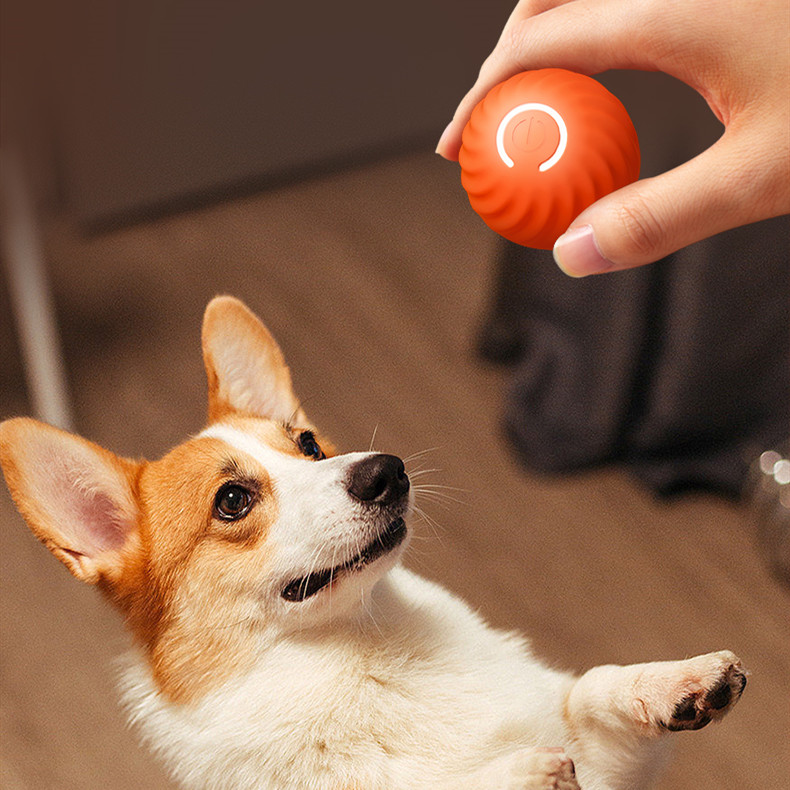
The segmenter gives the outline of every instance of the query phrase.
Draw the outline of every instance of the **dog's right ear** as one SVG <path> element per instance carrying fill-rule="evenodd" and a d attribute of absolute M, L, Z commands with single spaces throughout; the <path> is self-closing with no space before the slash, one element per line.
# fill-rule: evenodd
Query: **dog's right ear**
<path fill-rule="evenodd" d="M 208 382 L 209 422 L 234 412 L 286 422 L 304 420 L 299 403 L 293 391 L 290 372 L 280 348 L 264 324 L 239 300 L 230 296 L 218 296 L 209 303 L 205 312 L 202 330 L 202 345 Z"/>
<path fill-rule="evenodd" d="M 141 464 L 117 456 L 86 440 L 29 418 L 16 418 L 0 423 L 0 463 L 13 499 L 34 534 L 81 580 L 92 583 L 105 579 L 112 582 L 120 576 L 125 557 L 137 538 L 138 510 L 134 493 Z"/>

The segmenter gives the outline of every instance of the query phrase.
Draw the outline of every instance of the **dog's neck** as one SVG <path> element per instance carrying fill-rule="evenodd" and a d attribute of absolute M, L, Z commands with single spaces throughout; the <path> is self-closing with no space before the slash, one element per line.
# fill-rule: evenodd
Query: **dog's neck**
<path fill-rule="evenodd" d="M 398 566 L 383 577 L 354 613 L 314 627 L 262 635 L 255 660 L 203 697 L 187 704 L 174 704 L 158 691 L 145 662 L 138 657 L 129 666 L 123 680 L 123 696 L 132 719 L 139 723 L 142 735 L 158 750 L 177 774 L 206 776 L 205 786 L 219 786 L 229 770 L 263 778 L 258 786 L 291 786 L 274 775 L 274 766 L 298 766 L 305 779 L 329 773 L 364 776 L 376 766 L 387 775 L 387 755 L 415 753 L 408 765 L 442 763 L 449 772 L 458 760 L 466 759 L 466 744 L 491 735 L 480 711 L 480 699 L 501 699 L 504 688 L 522 689 L 515 695 L 505 692 L 501 702 L 511 715 L 536 710 L 524 727 L 545 728 L 546 706 L 531 698 L 534 688 L 542 695 L 565 680 L 525 660 L 526 650 L 522 641 L 486 628 L 477 614 L 450 593 Z M 391 786 L 412 787 L 413 774 Z M 507 735 L 503 747 L 522 736 L 521 730 Z M 363 780 L 359 787 L 380 786 Z"/>
<path fill-rule="evenodd" d="M 366 595 L 352 607 L 337 607 L 333 612 L 331 598 L 322 604 L 327 608 L 319 620 L 308 609 L 301 618 L 298 611 L 293 611 L 289 627 L 259 622 L 218 623 L 189 629 L 173 625 L 165 635 L 143 652 L 152 683 L 160 697 L 169 702 L 184 704 L 195 703 L 228 683 L 236 682 L 248 672 L 262 672 L 270 662 L 278 663 L 286 650 L 291 652 L 293 662 L 310 661 L 313 654 L 319 654 L 318 663 L 323 665 L 330 656 L 368 656 L 370 660 L 390 664 L 389 655 L 405 651 L 412 658 L 415 653 L 434 650 L 437 634 L 444 634 L 448 618 L 447 603 L 442 607 L 426 606 L 424 585 L 406 570 L 396 567 L 384 575 Z"/>
<path fill-rule="evenodd" d="M 394 639 L 406 633 L 411 641 L 434 632 L 441 617 L 437 612 L 426 607 L 422 595 L 415 590 L 413 576 L 401 567 L 395 567 L 378 582 L 353 610 L 333 617 L 317 626 L 293 631 L 287 637 L 296 643 L 327 642 L 344 642 L 352 644 L 357 648 L 381 645 L 388 649 L 392 649 Z"/>
<path fill-rule="evenodd" d="M 445 631 L 453 620 L 453 613 L 442 607 L 426 605 L 426 596 L 438 593 L 438 588 L 434 588 L 401 567 L 395 567 L 381 578 L 354 610 L 341 613 L 311 627 L 297 627 L 285 633 L 270 634 L 262 641 L 258 661 L 265 663 L 268 652 L 272 651 L 279 654 L 285 643 L 297 650 L 310 650 L 314 645 L 324 652 L 329 652 L 333 649 L 352 652 L 356 655 L 395 656 L 403 650 L 412 655 L 417 651 L 430 653 L 446 642 L 437 641 L 438 634 L 445 638 Z"/>
<path fill-rule="evenodd" d="M 343 677 L 352 684 L 374 666 L 397 675 L 397 668 L 414 661 L 440 661 L 469 629 L 479 626 L 479 618 L 446 592 L 400 567 L 395 567 L 380 580 L 354 610 L 335 615 L 320 623 L 300 628 L 297 617 L 291 630 L 261 628 L 255 634 L 254 655 L 244 662 L 237 662 L 220 683 L 208 683 L 206 692 L 190 698 L 176 699 L 158 681 L 155 667 L 150 660 L 139 660 L 143 674 L 136 673 L 138 678 L 145 676 L 150 691 L 167 703 L 201 703 L 201 697 L 213 695 L 223 686 L 244 683 L 247 675 L 278 680 L 278 668 L 286 655 L 294 673 L 301 664 L 315 677 L 321 668 L 331 674 L 335 664 L 343 666 Z M 201 664 L 201 645 L 191 645 L 191 655 L 179 655 L 179 662 L 194 662 L 195 673 L 207 671 Z"/>

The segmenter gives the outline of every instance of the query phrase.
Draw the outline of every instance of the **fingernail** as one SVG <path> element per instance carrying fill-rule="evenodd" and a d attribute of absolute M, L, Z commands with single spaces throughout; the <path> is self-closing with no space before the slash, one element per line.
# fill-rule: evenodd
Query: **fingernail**
<path fill-rule="evenodd" d="M 446 142 L 449 135 L 452 121 L 445 129 L 440 137 L 435 150 L 436 153 L 443 156 L 442 151 L 443 146 Z"/>
<path fill-rule="evenodd" d="M 613 267 L 613 263 L 603 256 L 596 242 L 592 226 L 586 225 L 570 229 L 556 241 L 553 249 L 553 253 L 555 261 L 562 271 L 572 277 L 582 277 L 607 271 Z"/>

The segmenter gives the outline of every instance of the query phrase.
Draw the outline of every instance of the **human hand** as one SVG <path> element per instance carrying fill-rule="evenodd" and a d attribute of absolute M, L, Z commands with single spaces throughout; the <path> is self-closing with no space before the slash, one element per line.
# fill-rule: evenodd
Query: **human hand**
<path fill-rule="evenodd" d="M 695 158 L 657 177 L 644 179 L 608 195 L 582 212 L 555 244 L 554 256 L 563 271 L 574 276 L 626 269 L 649 263 L 685 246 L 722 231 L 790 211 L 790 4 L 785 0 L 764 0 L 757 6 L 738 0 L 519 0 L 493 52 L 483 63 L 476 83 L 460 103 L 436 150 L 446 159 L 457 160 L 463 129 L 473 109 L 492 87 L 520 71 L 556 66 L 591 75 L 611 68 L 662 71 L 687 83 L 702 95 L 726 129 L 719 140 Z"/>

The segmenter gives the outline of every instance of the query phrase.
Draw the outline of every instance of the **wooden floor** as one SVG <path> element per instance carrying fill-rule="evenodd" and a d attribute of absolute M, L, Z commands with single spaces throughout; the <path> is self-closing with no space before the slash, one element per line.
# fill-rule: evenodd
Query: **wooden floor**
<path fill-rule="evenodd" d="M 246 300 L 265 320 L 283 345 L 308 412 L 344 449 L 367 449 L 375 432 L 375 447 L 407 457 L 428 450 L 409 466 L 434 469 L 431 481 L 452 487 L 445 503 L 422 502 L 435 524 L 421 523 L 407 563 L 461 594 L 497 625 L 526 631 L 547 661 L 565 668 L 680 657 L 722 648 L 736 650 L 751 671 L 747 693 L 725 724 L 677 737 L 676 759 L 660 786 L 668 790 L 776 790 L 790 786 L 790 642 L 789 593 L 768 576 L 753 546 L 751 527 L 735 504 L 700 495 L 660 504 L 618 469 L 564 478 L 539 477 L 518 468 L 501 439 L 499 420 L 505 373 L 482 366 L 472 354 L 473 337 L 490 285 L 493 238 L 466 206 L 454 168 L 428 154 L 412 155 L 116 231 L 85 237 L 64 221 L 53 226 L 47 240 L 80 432 L 122 454 L 156 456 L 203 424 L 204 384 L 198 342 L 202 308 L 215 292 L 230 292 Z M 115 703 L 113 659 L 126 644 L 118 619 L 96 592 L 78 583 L 28 534 L 4 490 L 0 496 L 2 548 L 2 644 L 0 784 L 6 790 L 154 790 L 171 786 L 127 730 Z M 27 405 L 5 293 L 0 296 L 0 417 L 27 412 Z"/>

